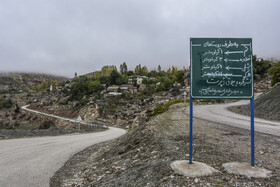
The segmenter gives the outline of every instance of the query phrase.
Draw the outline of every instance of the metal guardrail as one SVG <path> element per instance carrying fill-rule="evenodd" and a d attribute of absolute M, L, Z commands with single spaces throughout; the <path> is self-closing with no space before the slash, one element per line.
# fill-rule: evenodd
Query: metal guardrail
<path fill-rule="evenodd" d="M 85 125 L 92 126 L 97 128 L 101 128 L 108 129 L 109 127 L 105 125 L 93 123 L 81 122 L 77 122 L 77 123 Z"/>
<path fill-rule="evenodd" d="M 41 112 L 26 108 L 30 105 L 25 105 L 27 106 L 22 106 L 21 108 L 28 111 L 33 112 L 37 114 L 39 114 L 50 117 L 66 121 L 71 122 L 72 122 L 84 125 L 92 126 L 97 128 L 101 128 L 108 129 L 109 127 L 105 125 L 93 123 L 84 122 L 80 122 L 75 120 L 62 117 L 51 114 Z"/>

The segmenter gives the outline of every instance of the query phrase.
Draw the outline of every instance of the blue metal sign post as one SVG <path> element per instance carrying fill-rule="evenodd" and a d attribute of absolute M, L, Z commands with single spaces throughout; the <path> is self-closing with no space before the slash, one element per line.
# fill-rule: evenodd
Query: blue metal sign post
<path fill-rule="evenodd" d="M 192 164 L 192 149 L 193 133 L 193 101 L 194 100 L 190 99 L 190 129 L 189 144 L 189 164 Z"/>
<path fill-rule="evenodd" d="M 255 165 L 254 158 L 254 151 L 255 153 L 254 148 L 254 99 L 252 99 L 250 103 L 251 107 L 251 166 L 255 167 L 253 166 Z"/>

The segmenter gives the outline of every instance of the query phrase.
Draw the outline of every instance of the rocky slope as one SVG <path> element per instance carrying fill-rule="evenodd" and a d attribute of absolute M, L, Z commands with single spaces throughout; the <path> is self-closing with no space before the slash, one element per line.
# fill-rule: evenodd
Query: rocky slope
<path fill-rule="evenodd" d="M 31 88 L 46 81 L 63 81 L 67 80 L 67 78 L 60 76 L 43 74 L 35 73 L 6 73 L 0 72 L 0 90 L 8 90 L 16 88 L 16 89 L 20 89 Z"/>
<path fill-rule="evenodd" d="M 280 84 L 277 84 L 272 88 L 265 92 L 255 100 L 254 104 L 255 110 L 255 116 L 260 118 L 264 118 L 266 119 L 280 121 Z M 241 106 L 231 107 L 230 110 L 239 113 L 250 116 L 250 105 L 243 105 L 245 106 Z"/>
<path fill-rule="evenodd" d="M 194 121 L 194 160 L 206 163 L 221 172 L 209 177 L 193 178 L 184 177 L 174 174 L 169 164 L 175 160 L 188 159 L 188 121 L 188 117 L 185 112 L 185 104 L 179 104 L 171 106 L 169 110 L 163 114 L 152 118 L 149 122 L 141 124 L 136 128 L 117 140 L 90 147 L 72 157 L 51 179 L 50 186 L 154 186 L 280 186 L 280 138 L 256 133 L 256 165 L 273 171 L 273 176 L 269 179 L 257 179 L 225 173 L 222 164 L 228 162 L 236 161 L 243 162 L 250 162 L 250 136 L 249 131 L 226 126 L 196 119 Z"/>

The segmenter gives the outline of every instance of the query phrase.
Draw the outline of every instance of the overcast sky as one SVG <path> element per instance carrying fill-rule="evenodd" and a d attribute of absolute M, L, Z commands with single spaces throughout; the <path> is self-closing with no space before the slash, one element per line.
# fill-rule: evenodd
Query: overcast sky
<path fill-rule="evenodd" d="M 105 65 L 115 65 L 119 68 L 120 63 L 126 62 L 129 69 L 133 69 L 138 64 L 146 65 L 151 70 L 155 68 L 160 64 L 164 69 L 174 65 L 180 68 L 189 66 L 189 43 L 190 37 L 248 37 L 253 39 L 253 53 L 260 57 L 280 57 L 280 0 L 274 0 L 139 0 L 0 0 L 0 71 L 14 71 L 43 72 L 73 77 L 76 71 L 78 75 L 99 70 Z"/>

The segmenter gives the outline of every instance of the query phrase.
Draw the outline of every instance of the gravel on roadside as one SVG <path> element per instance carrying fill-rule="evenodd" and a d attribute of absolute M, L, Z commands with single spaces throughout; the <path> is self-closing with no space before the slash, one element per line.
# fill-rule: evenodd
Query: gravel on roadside
<path fill-rule="evenodd" d="M 242 162 L 250 162 L 250 131 L 194 118 L 193 157 L 195 161 L 203 162 L 211 166 L 220 171 L 220 172 L 211 176 L 196 178 L 192 178 L 176 175 L 170 167 L 170 163 L 175 160 L 183 160 L 188 159 L 189 126 L 189 118 L 186 112 L 185 104 L 177 104 L 170 107 L 169 110 L 162 114 L 151 118 L 149 122 L 142 124 L 116 140 L 92 146 L 75 155 L 69 159 L 61 169 L 57 171 L 50 181 L 50 186 L 155 186 L 272 186 L 280 186 L 280 137 L 255 132 L 255 151 L 256 165 L 271 170 L 274 175 L 268 179 L 259 179 L 236 175 L 226 173 L 221 164 L 235 161 Z"/>

